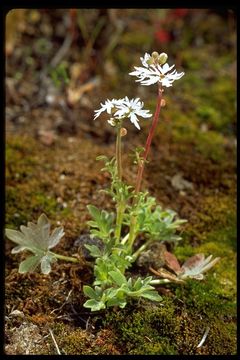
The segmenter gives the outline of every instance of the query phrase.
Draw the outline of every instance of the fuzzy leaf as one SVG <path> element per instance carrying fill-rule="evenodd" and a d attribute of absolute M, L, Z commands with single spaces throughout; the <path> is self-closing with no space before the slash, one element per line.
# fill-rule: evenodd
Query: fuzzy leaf
<path fill-rule="evenodd" d="M 41 256 L 35 255 L 29 257 L 20 263 L 19 268 L 19 273 L 34 272 L 34 271 L 39 264 L 40 264 L 41 260 Z"/>
<path fill-rule="evenodd" d="M 51 261 L 52 259 L 46 255 L 41 258 L 41 270 L 43 274 L 49 274 L 51 270 Z"/>
<path fill-rule="evenodd" d="M 97 209 L 98 208 L 92 205 L 87 205 L 87 208 L 92 217 L 96 220 L 98 220 L 100 217 L 100 211 Z"/>
<path fill-rule="evenodd" d="M 110 271 L 109 274 L 114 281 L 118 286 L 122 286 L 120 285 L 125 284 L 127 283 L 127 281 L 125 277 L 120 271 L 121 270 L 116 269 L 115 271 Z"/>
<path fill-rule="evenodd" d="M 63 228 L 59 227 L 54 229 L 50 236 L 50 224 L 48 219 L 45 214 L 41 214 L 38 219 L 37 224 L 30 222 L 28 222 L 27 226 L 21 225 L 20 228 L 21 231 L 18 231 L 10 229 L 6 229 L 6 235 L 9 239 L 18 244 L 18 246 L 12 249 L 12 253 L 17 253 L 21 251 L 28 250 L 36 255 L 32 257 L 29 257 L 19 265 L 19 272 L 23 272 L 32 271 L 41 263 L 41 269 L 44 274 L 48 274 L 51 270 L 51 262 L 56 261 L 56 258 L 47 251 L 55 246 L 56 246 L 64 234 Z"/>
<path fill-rule="evenodd" d="M 182 273 L 178 276 L 182 279 L 188 278 L 193 278 L 198 280 L 202 280 L 204 278 L 203 273 L 207 271 L 215 265 L 220 259 L 219 257 L 218 257 L 211 261 L 212 257 L 212 255 L 208 256 L 205 260 L 205 258 L 204 254 L 197 254 L 188 259 L 183 265 L 182 268 Z"/>
<path fill-rule="evenodd" d="M 100 249 L 95 245 L 84 244 L 84 245 L 89 251 L 91 256 L 94 257 L 100 257 L 102 255 Z"/>
<path fill-rule="evenodd" d="M 86 296 L 97 301 L 99 298 L 99 297 L 94 290 L 94 289 L 87 285 L 83 286 L 83 291 Z"/>
<path fill-rule="evenodd" d="M 6 236 L 11 240 L 21 246 L 22 246 L 22 250 L 18 246 L 13 252 L 18 252 L 25 249 L 29 250 L 36 254 L 45 253 L 49 249 L 57 245 L 60 240 L 64 234 L 63 227 L 55 228 L 50 237 L 49 231 L 50 229 L 50 224 L 45 214 L 41 214 L 41 215 L 38 219 L 37 224 L 29 222 L 27 227 L 23 225 L 20 226 L 20 231 L 10 229 L 6 229 Z"/>
<path fill-rule="evenodd" d="M 161 301 L 162 299 L 162 298 L 158 293 L 157 291 L 153 290 L 149 290 L 144 292 L 141 294 L 141 297 L 143 297 L 153 301 Z"/>
<path fill-rule="evenodd" d="M 114 214 L 112 213 L 108 213 L 107 211 L 103 210 L 98 210 L 95 206 L 91 205 L 88 205 L 87 207 L 93 219 L 94 220 L 88 221 L 88 225 L 92 228 L 91 230 L 91 234 L 103 240 L 107 243 L 111 240 L 110 236 L 113 231 L 113 224 Z"/>
<path fill-rule="evenodd" d="M 91 311 L 98 311 L 102 309 L 105 309 L 106 307 L 104 303 L 105 302 L 99 301 L 97 301 L 93 299 L 90 299 L 86 301 L 83 305 L 83 306 L 87 308 L 91 308 Z"/>
<path fill-rule="evenodd" d="M 113 306 L 119 306 L 120 308 L 124 308 L 126 306 L 127 302 L 125 298 L 121 299 L 117 298 L 111 298 L 107 301 L 107 305 L 108 307 Z"/>
<path fill-rule="evenodd" d="M 65 234 L 63 228 L 64 227 L 57 227 L 59 228 L 55 228 L 52 233 L 50 237 L 49 238 L 48 242 L 49 246 L 48 244 L 48 249 L 50 249 L 54 247 L 58 244 L 60 240 L 64 235 Z"/>
<path fill-rule="evenodd" d="M 193 256 L 186 260 L 182 266 L 182 270 L 183 269 L 189 270 L 197 267 L 203 263 L 205 257 L 204 254 L 200 253 L 202 254 L 197 254 Z"/>

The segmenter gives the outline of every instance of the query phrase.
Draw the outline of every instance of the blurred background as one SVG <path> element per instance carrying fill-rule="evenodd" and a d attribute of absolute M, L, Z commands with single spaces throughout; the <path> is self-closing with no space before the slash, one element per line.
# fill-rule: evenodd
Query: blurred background
<path fill-rule="evenodd" d="M 95 191 L 107 185 L 106 174 L 100 175 L 101 164 L 94 159 L 101 154 L 113 156 L 115 152 L 115 129 L 108 124 L 104 115 L 94 121 L 94 111 L 107 99 L 127 97 L 139 97 L 145 104 L 145 108 L 154 113 L 156 104 L 157 85 L 147 86 L 139 85 L 129 73 L 137 66 L 142 66 L 140 59 L 146 52 L 151 53 L 155 51 L 168 53 L 168 64 L 175 64 L 178 72 L 184 71 L 185 75 L 164 91 L 165 107 L 161 108 L 160 121 L 154 136 L 148 166 L 145 172 L 143 185 L 164 204 L 179 212 L 182 217 L 188 218 L 193 215 L 196 199 L 200 193 L 232 191 L 235 186 L 236 118 L 236 17 L 234 12 L 228 9 L 220 11 L 209 9 L 15 9 L 8 13 L 6 19 L 6 130 L 7 222 L 18 225 L 29 218 L 29 212 L 39 216 L 42 211 L 48 211 L 55 218 L 58 213 L 60 218 L 75 215 L 78 227 L 80 215 L 86 214 L 86 204 L 94 199 L 105 202 L 104 196 Z M 132 163 L 131 152 L 138 146 L 144 146 L 152 119 L 141 119 L 141 130 L 136 129 L 129 121 L 124 122 L 128 133 L 123 139 L 124 176 L 130 184 L 135 184 L 136 169 Z M 36 167 L 39 177 L 35 176 Z"/>
<path fill-rule="evenodd" d="M 92 135 L 96 141 L 112 142 L 113 131 L 105 121 L 98 120 L 93 123 L 93 110 L 100 108 L 100 102 L 116 97 L 140 97 L 151 111 L 155 109 L 156 86 L 144 87 L 135 82 L 135 77 L 127 75 L 136 66 L 141 66 L 139 57 L 151 51 L 165 52 L 169 55 L 168 64 L 175 64 L 178 72 L 185 71 L 185 76 L 165 91 L 166 107 L 161 116 L 171 122 L 175 129 L 194 137 L 194 131 L 215 131 L 224 135 L 234 135 L 236 128 L 236 21 L 234 12 L 230 10 L 217 11 L 208 9 L 16 9 L 9 12 L 6 19 L 6 82 L 7 104 L 6 109 L 7 131 L 25 131 L 40 137 L 41 141 L 51 144 L 56 136 L 67 133 L 73 135 L 83 130 L 83 136 Z M 129 131 L 134 134 L 138 132 L 128 125 Z M 144 130 L 147 120 L 142 120 Z"/>

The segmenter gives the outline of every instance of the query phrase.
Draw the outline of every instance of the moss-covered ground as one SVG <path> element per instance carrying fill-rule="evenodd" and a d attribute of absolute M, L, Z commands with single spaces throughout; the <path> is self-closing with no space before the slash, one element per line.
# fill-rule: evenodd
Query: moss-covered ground
<path fill-rule="evenodd" d="M 9 56 L 7 64 L 7 77 L 13 79 L 15 93 L 10 85 L 7 92 L 6 153 L 6 227 L 15 229 L 29 221 L 35 221 L 43 211 L 54 226 L 64 225 L 65 236 L 55 250 L 64 255 L 79 254 L 82 260 L 76 265 L 61 262 L 55 263 L 49 276 L 37 273 L 17 274 L 19 262 L 25 258 L 24 254 L 11 255 L 13 243 L 6 239 L 6 281 L 5 285 L 6 325 L 5 350 L 7 354 L 27 354 L 24 336 L 32 336 L 40 346 L 30 346 L 27 353 L 55 355 L 57 351 L 49 331 L 53 333 L 61 354 L 86 355 L 236 355 L 236 176 L 235 103 L 236 93 L 234 16 L 231 12 L 217 13 L 207 10 L 190 10 L 184 15 L 172 15 L 164 23 L 165 10 L 139 10 L 135 13 L 130 10 L 119 10 L 120 19 L 128 18 L 127 29 L 108 46 L 104 46 L 104 32 L 98 39 L 95 51 L 105 58 L 106 63 L 88 64 L 88 74 L 80 72 L 79 86 L 97 74 L 101 78 L 100 85 L 86 93 L 84 101 L 61 107 L 59 103 L 31 106 L 38 98 L 38 85 L 48 91 L 48 85 L 39 82 L 38 74 L 49 60 L 35 45 L 31 51 L 28 41 L 43 38 L 48 46 L 56 29 L 51 27 L 51 18 L 61 23 L 64 11 L 48 12 L 28 11 L 21 37 L 16 37 L 15 49 Z M 104 120 L 92 121 L 93 111 L 106 98 L 129 96 L 143 98 L 146 107 L 154 111 L 155 101 L 155 88 L 142 87 L 127 75 L 145 51 L 151 52 L 155 49 L 169 53 L 169 61 L 185 72 L 185 76 L 165 92 L 166 105 L 161 111 L 160 120 L 153 142 L 149 162 L 146 166 L 143 185 L 164 207 L 171 208 L 188 221 L 182 228 L 182 239 L 172 250 L 182 264 L 190 256 L 199 253 L 220 257 L 220 261 L 210 270 L 202 281 L 188 280 L 184 285 L 168 284 L 157 288 L 164 300 L 159 304 L 148 301 L 132 302 L 124 309 L 111 309 L 93 314 L 82 306 L 86 300 L 81 288 L 93 280 L 92 269 L 75 243 L 78 236 L 89 232 L 86 223 L 89 217 L 86 207 L 89 203 L 107 209 L 114 206 L 105 194 L 99 191 L 109 184 L 108 174 L 100 171 L 101 163 L 95 160 L 97 155 L 114 155 L 114 131 Z M 136 170 L 129 155 L 136 145 L 144 146 L 149 124 L 143 119 L 140 132 L 127 124 L 128 133 L 124 140 L 123 160 L 125 165 L 124 178 L 134 185 Z M 73 64 L 78 62 L 85 69 L 78 56 L 79 49 L 75 43 L 73 54 L 67 57 L 68 71 L 74 74 Z M 172 178 L 179 173 L 192 185 L 188 188 L 173 187 Z M 165 28 L 172 40 L 163 46 L 158 41 L 160 28 Z M 66 91 L 58 88 L 56 95 L 65 99 Z M 94 18 L 90 10 L 83 16 L 91 22 Z M 28 54 L 28 66 L 21 60 L 24 53 Z M 198 346 L 206 330 L 208 335 L 202 345 Z M 40 26 L 36 34 L 30 32 Z M 141 24 L 146 31 L 138 31 Z M 73 76 L 70 81 L 78 81 Z M 51 47 L 50 54 L 55 55 Z"/>

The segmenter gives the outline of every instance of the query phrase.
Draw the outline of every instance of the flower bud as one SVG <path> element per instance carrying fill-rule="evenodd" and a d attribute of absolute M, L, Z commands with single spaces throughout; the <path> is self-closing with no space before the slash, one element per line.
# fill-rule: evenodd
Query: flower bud
<path fill-rule="evenodd" d="M 146 61 L 148 65 L 150 65 L 154 64 L 154 62 L 153 58 L 150 57 L 147 61 Z"/>
<path fill-rule="evenodd" d="M 163 107 L 167 104 L 166 103 L 165 99 L 161 99 L 161 107 Z"/>
<path fill-rule="evenodd" d="M 127 129 L 125 128 L 121 128 L 120 131 L 120 136 L 122 137 L 126 135 L 127 133 Z"/>
<path fill-rule="evenodd" d="M 162 53 L 158 56 L 158 60 L 159 64 L 163 65 L 164 64 L 165 64 L 168 58 L 168 55 L 166 53 Z"/>
<path fill-rule="evenodd" d="M 153 53 L 152 51 L 152 57 L 153 59 L 157 59 L 159 56 L 158 52 L 154 51 Z"/>

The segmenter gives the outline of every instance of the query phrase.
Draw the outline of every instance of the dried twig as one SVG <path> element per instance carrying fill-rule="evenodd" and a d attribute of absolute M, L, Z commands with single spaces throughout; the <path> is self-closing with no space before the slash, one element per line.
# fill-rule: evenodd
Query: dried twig
<path fill-rule="evenodd" d="M 201 340 L 197 346 L 197 348 L 200 348 L 204 343 L 206 339 L 210 329 L 210 327 L 207 327 L 207 328 Z"/>
<path fill-rule="evenodd" d="M 61 353 L 58 346 L 53 334 L 53 333 L 51 329 L 49 329 L 50 334 L 52 338 L 54 344 L 57 351 L 57 354 L 60 355 L 61 355 Z"/>

